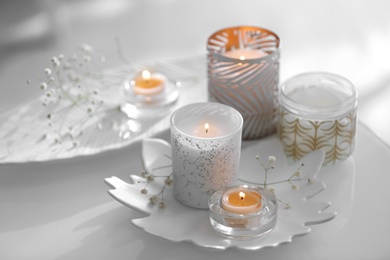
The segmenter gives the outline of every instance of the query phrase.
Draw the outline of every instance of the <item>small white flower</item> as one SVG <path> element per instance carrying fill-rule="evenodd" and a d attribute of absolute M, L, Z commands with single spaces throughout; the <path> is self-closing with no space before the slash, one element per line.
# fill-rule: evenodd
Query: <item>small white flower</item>
<path fill-rule="evenodd" d="M 295 174 L 297 177 L 301 177 L 302 174 L 301 170 L 297 170 Z"/>
<path fill-rule="evenodd" d="M 158 199 L 158 196 L 157 195 L 153 195 L 152 198 L 151 196 L 149 200 L 151 204 L 153 204 L 157 203 Z"/>
<path fill-rule="evenodd" d="M 310 184 L 314 183 L 314 179 L 309 178 L 308 181 L 309 185 Z"/>
<path fill-rule="evenodd" d="M 60 62 L 57 57 L 52 57 L 51 61 L 54 68 L 55 67 L 56 68 L 60 66 Z"/>
<path fill-rule="evenodd" d="M 257 154 L 255 158 L 258 160 L 260 158 L 259 154 L 258 156 Z"/>
<path fill-rule="evenodd" d="M 140 175 L 145 178 L 147 174 L 148 173 L 144 170 L 142 171 L 141 171 Z"/>
<path fill-rule="evenodd" d="M 276 161 L 276 157 L 274 156 L 269 156 L 268 159 L 270 163 L 275 163 Z"/>
<path fill-rule="evenodd" d="M 47 89 L 47 84 L 44 82 L 40 84 L 40 89 L 43 90 L 43 91 Z"/>
<path fill-rule="evenodd" d="M 275 166 L 276 158 L 275 156 L 269 156 L 268 158 L 269 164 L 269 166 L 272 170 Z"/>
<path fill-rule="evenodd" d="M 149 183 L 154 181 L 155 180 L 155 176 L 151 174 L 147 174 L 145 177 L 146 181 Z"/>
<path fill-rule="evenodd" d="M 159 205 L 159 208 L 162 208 L 160 209 L 165 208 L 165 204 L 162 200 Z"/>
<path fill-rule="evenodd" d="M 93 110 L 90 106 L 89 108 L 88 106 L 87 111 L 89 114 L 93 112 Z"/>
<path fill-rule="evenodd" d="M 291 186 L 292 190 L 297 190 L 298 188 L 298 186 L 294 184 L 292 185 Z"/>
<path fill-rule="evenodd" d="M 49 76 L 51 75 L 51 70 L 48 68 L 47 68 L 44 70 L 46 75 Z"/>
<path fill-rule="evenodd" d="M 164 181 L 165 185 L 170 186 L 173 184 L 173 179 L 172 179 L 169 177 L 167 177 Z"/>
<path fill-rule="evenodd" d="M 291 208 L 291 204 L 290 203 L 286 203 L 285 206 L 286 209 L 290 209 Z"/>
<path fill-rule="evenodd" d="M 60 61 L 63 60 L 64 56 L 65 55 L 61 54 L 58 56 L 58 60 Z"/>
<path fill-rule="evenodd" d="M 144 188 L 143 190 L 142 188 L 141 192 L 140 190 L 141 194 L 147 194 L 148 192 L 148 190 Z"/>
<path fill-rule="evenodd" d="M 90 45 L 86 44 L 82 44 L 81 47 L 82 50 L 86 53 L 90 53 L 94 50 L 93 49 Z"/>

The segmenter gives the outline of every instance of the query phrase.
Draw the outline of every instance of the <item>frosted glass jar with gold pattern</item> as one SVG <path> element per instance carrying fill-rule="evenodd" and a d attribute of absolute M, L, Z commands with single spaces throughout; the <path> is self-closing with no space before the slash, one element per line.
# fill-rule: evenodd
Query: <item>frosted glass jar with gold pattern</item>
<path fill-rule="evenodd" d="M 279 99 L 280 104 L 278 124 L 278 135 L 283 145 L 286 155 L 295 161 L 300 159 L 312 151 L 320 149 L 326 151 L 324 164 L 335 163 L 340 160 L 345 160 L 352 154 L 355 146 L 357 119 L 357 92 L 351 82 L 341 76 L 330 73 L 322 72 L 312 72 L 294 76 L 283 83 L 280 88 Z"/>

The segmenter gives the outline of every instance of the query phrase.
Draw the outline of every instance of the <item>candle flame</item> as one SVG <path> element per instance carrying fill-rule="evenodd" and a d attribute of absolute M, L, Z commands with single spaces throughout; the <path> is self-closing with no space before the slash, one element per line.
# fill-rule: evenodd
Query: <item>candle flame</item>
<path fill-rule="evenodd" d="M 206 133 L 208 133 L 209 128 L 209 124 L 208 123 L 204 123 L 206 124 L 204 125 Z"/>
<path fill-rule="evenodd" d="M 145 80 L 150 80 L 151 76 L 151 74 L 148 70 L 144 70 L 143 72 L 142 70 L 142 78 Z"/>
<path fill-rule="evenodd" d="M 240 59 L 241 60 L 245 60 L 246 59 L 245 56 L 240 56 L 239 60 Z"/>
<path fill-rule="evenodd" d="M 239 197 L 240 195 L 241 200 L 244 200 L 245 196 L 245 193 L 243 192 L 239 192 Z"/>

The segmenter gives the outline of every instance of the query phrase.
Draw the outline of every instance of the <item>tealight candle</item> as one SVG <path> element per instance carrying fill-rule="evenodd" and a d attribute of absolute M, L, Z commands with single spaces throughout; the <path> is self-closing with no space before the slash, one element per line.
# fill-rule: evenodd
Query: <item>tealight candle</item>
<path fill-rule="evenodd" d="M 173 113 L 171 119 L 172 169 L 173 167 L 174 184 L 173 191 L 176 198 L 184 204 L 193 207 L 206 209 L 208 206 L 208 199 L 215 191 L 233 185 L 237 180 L 237 175 L 239 164 L 241 145 L 241 136 L 243 120 L 241 115 L 233 108 L 217 103 L 206 102 L 191 104 L 180 108 Z"/>
<path fill-rule="evenodd" d="M 278 126 L 279 137 L 282 142 L 286 155 L 294 160 L 299 160 L 312 151 L 320 149 L 325 150 L 325 157 L 324 164 L 331 163 L 347 159 L 354 151 L 356 131 L 357 103 L 357 93 L 353 85 L 346 79 L 342 77 L 331 73 L 315 72 L 316 73 L 307 73 L 298 75 L 288 80 L 281 85 L 280 94 L 280 112 Z"/>
<path fill-rule="evenodd" d="M 252 59 L 256 59 L 261 58 L 267 55 L 269 55 L 268 54 L 260 49 L 235 49 L 225 52 L 223 55 L 230 58 L 238 59 L 244 61 L 242 60 Z"/>
<path fill-rule="evenodd" d="M 276 197 L 270 190 L 255 186 L 242 185 L 242 186 L 233 187 L 218 191 L 213 194 L 209 200 L 209 214 L 210 222 L 215 231 L 223 235 L 234 238 L 247 239 L 260 236 L 272 230 L 276 224 L 278 204 Z"/>
<path fill-rule="evenodd" d="M 160 93 L 164 88 L 166 80 L 166 77 L 161 74 L 155 73 L 151 74 L 148 70 L 144 70 L 139 76 L 135 77 L 135 79 L 131 81 L 131 86 L 132 84 L 134 93 L 144 95 L 154 95 Z"/>
<path fill-rule="evenodd" d="M 245 214 L 258 212 L 262 207 L 262 196 L 258 191 L 251 189 L 240 187 L 236 187 L 229 189 L 222 195 L 221 204 L 221 208 L 229 212 L 237 214 Z"/>

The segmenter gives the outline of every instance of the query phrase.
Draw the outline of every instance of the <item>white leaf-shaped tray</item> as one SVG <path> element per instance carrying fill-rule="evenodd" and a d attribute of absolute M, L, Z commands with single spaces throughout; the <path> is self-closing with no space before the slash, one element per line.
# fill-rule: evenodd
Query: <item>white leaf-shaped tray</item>
<path fill-rule="evenodd" d="M 319 224 L 332 220 L 336 216 L 336 212 L 323 212 L 330 206 L 330 202 L 316 202 L 309 200 L 326 188 L 325 184 L 316 178 L 324 159 L 324 154 L 321 150 L 313 152 L 306 156 L 302 161 L 292 165 L 288 164 L 276 135 L 262 140 L 243 142 L 241 158 L 240 178 L 248 181 L 263 182 L 263 170 L 254 156 L 258 155 L 266 161 L 269 155 L 277 156 L 276 168 L 268 174 L 269 183 L 279 180 L 284 180 L 291 176 L 303 161 L 305 165 L 302 169 L 302 178 L 310 178 L 314 180 L 310 185 L 307 180 L 296 183 L 299 187 L 296 191 L 291 189 L 291 184 L 283 183 L 274 186 L 278 199 L 291 204 L 291 208 L 286 209 L 282 203 L 279 204 L 278 219 L 275 227 L 269 234 L 250 240 L 235 240 L 220 236 L 213 229 L 209 221 L 208 210 L 193 209 L 182 204 L 175 199 L 171 187 L 166 187 L 164 194 L 165 208 L 161 209 L 156 205 L 152 206 L 149 202 L 150 196 L 159 192 L 163 188 L 163 178 L 156 178 L 162 180 L 153 182 L 148 187 L 148 194 L 144 195 L 140 191 L 145 185 L 143 177 L 130 175 L 130 184 L 116 177 L 105 178 L 105 182 L 113 188 L 107 192 L 115 199 L 127 206 L 145 214 L 145 218 L 133 219 L 132 223 L 149 233 L 176 242 L 189 241 L 201 247 L 216 250 L 224 250 L 228 248 L 237 248 L 243 250 L 257 250 L 267 247 L 274 247 L 287 242 L 291 242 L 293 237 L 309 233 L 311 229 L 308 225 Z M 143 144 L 143 149 L 142 153 L 145 167 L 148 171 L 163 166 L 171 164 L 171 146 L 166 142 L 159 139 L 144 139 Z M 173 169 L 169 167 L 158 171 L 154 171 L 154 175 L 169 175 Z"/>

